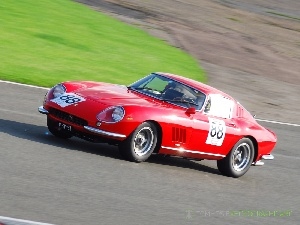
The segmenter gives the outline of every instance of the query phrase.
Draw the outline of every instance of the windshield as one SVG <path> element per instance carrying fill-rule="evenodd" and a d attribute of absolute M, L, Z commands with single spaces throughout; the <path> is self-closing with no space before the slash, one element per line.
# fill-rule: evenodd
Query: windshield
<path fill-rule="evenodd" d="M 187 108 L 193 107 L 197 110 L 201 109 L 204 103 L 206 95 L 198 90 L 192 88 L 183 84 L 168 78 L 157 74 L 152 74 L 134 83 L 127 88 L 138 91 L 141 93 L 157 98 L 161 100 L 169 102 L 174 104 L 180 106 Z"/>

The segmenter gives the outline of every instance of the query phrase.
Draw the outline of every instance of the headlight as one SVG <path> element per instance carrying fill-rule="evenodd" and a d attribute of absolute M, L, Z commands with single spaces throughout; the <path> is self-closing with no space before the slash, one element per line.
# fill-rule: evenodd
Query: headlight
<path fill-rule="evenodd" d="M 48 101 L 58 97 L 65 93 L 66 92 L 66 88 L 61 84 L 57 84 L 48 91 L 44 98 L 43 104 L 44 104 Z"/>
<path fill-rule="evenodd" d="M 65 87 L 61 84 L 59 84 L 53 87 L 53 93 L 52 91 L 53 98 L 55 98 L 59 97 L 66 92 L 66 91 Z"/>
<path fill-rule="evenodd" d="M 118 122 L 123 119 L 124 115 L 125 115 L 125 111 L 123 107 L 119 106 L 115 106 L 107 108 L 101 112 L 97 115 L 97 120 L 98 120 L 102 122 L 110 123 L 114 123 Z"/>

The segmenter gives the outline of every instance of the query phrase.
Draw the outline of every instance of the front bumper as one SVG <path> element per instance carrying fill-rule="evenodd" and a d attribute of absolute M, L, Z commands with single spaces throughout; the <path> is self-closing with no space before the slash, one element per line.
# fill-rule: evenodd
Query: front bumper
<path fill-rule="evenodd" d="M 42 114 L 49 114 L 49 111 L 47 110 L 42 106 L 40 106 L 39 108 L 38 106 L 38 111 Z"/>
<path fill-rule="evenodd" d="M 94 133 L 106 136 L 117 138 L 126 138 L 126 135 L 121 134 L 117 133 L 109 132 L 105 131 L 95 128 L 88 126 L 84 126 L 85 129 L 93 133 Z"/>
<path fill-rule="evenodd" d="M 125 139 L 126 137 L 126 135 L 118 133 L 110 132 L 106 131 L 96 128 L 89 126 L 83 126 L 84 130 L 98 135 L 104 136 L 110 138 L 116 138 Z M 38 106 L 38 111 L 42 114 L 49 114 L 49 111 L 47 110 L 42 106 L 40 106 L 39 108 Z M 60 118 L 55 118 L 55 120 L 61 120 Z M 64 122 L 68 123 L 68 121 L 66 121 L 62 120 L 62 122 Z"/>
<path fill-rule="evenodd" d="M 269 155 L 262 155 L 261 159 L 257 161 L 252 163 L 252 165 L 256 166 L 260 166 L 264 165 L 263 159 L 264 160 L 273 160 L 274 158 L 275 157 L 271 154 L 267 154 Z"/>

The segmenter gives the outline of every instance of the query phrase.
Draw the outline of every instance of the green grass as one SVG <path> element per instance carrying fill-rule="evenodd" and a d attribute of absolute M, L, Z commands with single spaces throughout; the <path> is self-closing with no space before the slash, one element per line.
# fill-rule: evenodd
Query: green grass
<path fill-rule="evenodd" d="M 95 11 L 81 4 L 67 0 L 24 0 L 20 1 L 12 0 L 1 1 L 0 8 L 0 52 L 1 56 L 0 69 L 0 79 L 48 87 L 52 86 L 56 83 L 67 80 L 92 80 L 124 84 L 128 84 L 152 72 L 159 71 L 174 73 L 205 82 L 205 75 L 197 60 L 181 50 L 170 46 L 164 41 L 153 37 L 138 28 L 126 24 Z"/>

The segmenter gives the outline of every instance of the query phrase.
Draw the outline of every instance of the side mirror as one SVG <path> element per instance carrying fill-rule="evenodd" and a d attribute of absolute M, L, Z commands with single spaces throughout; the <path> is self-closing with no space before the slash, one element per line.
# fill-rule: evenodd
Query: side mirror
<path fill-rule="evenodd" d="M 186 114 L 191 115 L 191 114 L 195 114 L 196 113 L 196 109 L 193 107 L 191 107 L 186 110 Z"/>

